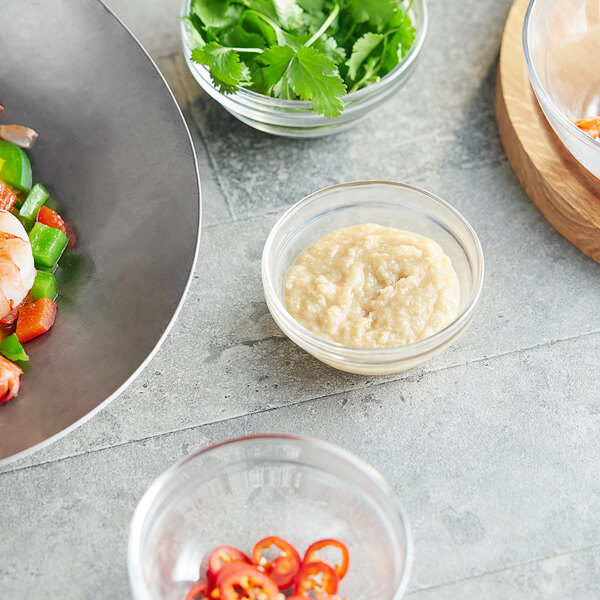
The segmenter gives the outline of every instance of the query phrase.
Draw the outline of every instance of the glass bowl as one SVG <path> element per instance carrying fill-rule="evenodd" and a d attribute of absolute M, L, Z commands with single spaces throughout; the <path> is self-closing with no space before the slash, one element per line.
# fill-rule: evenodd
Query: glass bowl
<path fill-rule="evenodd" d="M 219 545 L 233 545 L 249 555 L 255 542 L 267 536 L 278 535 L 296 546 L 301 555 L 315 540 L 333 537 L 345 542 L 350 552 L 350 568 L 341 583 L 339 593 L 350 600 L 400 600 L 407 587 L 412 560 L 412 540 L 409 527 L 392 489 L 374 469 L 347 451 L 318 440 L 282 435 L 267 435 L 235 439 L 211 446 L 187 457 L 156 479 L 138 504 L 131 523 L 128 549 L 129 577 L 135 600 L 182 600 L 212 550 Z"/>
<path fill-rule="evenodd" d="M 574 125 L 572 121 L 600 114 L 600 7 L 598 0 L 532 0 L 529 5 L 523 26 L 523 45 L 526 64 L 532 86 L 539 103 L 547 119 L 559 138 L 574 157 L 596 177 L 600 178 L 600 141 L 594 139 Z"/>
<path fill-rule="evenodd" d="M 274 226 L 265 245 L 262 258 L 262 277 L 266 301 L 273 318 L 286 335 L 299 346 L 323 362 L 338 369 L 354 373 L 372 375 L 392 373 L 409 369 L 426 360 L 452 343 L 464 332 L 472 320 L 482 287 L 484 274 L 484 260 L 480 243 L 475 232 L 463 216 L 446 202 L 419 188 L 400 183 L 381 181 L 367 181 L 341 184 L 318 191 L 300 201 L 289 209 Z M 438 243 L 450 258 L 457 273 L 460 287 L 459 314 L 452 323 L 431 337 L 399 347 L 377 349 L 352 347 L 333 342 L 316 335 L 305 328 L 289 315 L 284 305 L 284 281 L 289 270 L 300 253 L 319 238 L 336 229 L 366 223 L 374 223 L 398 228 L 429 237 Z"/>
<path fill-rule="evenodd" d="M 414 44 L 401 61 L 394 69 L 379 81 L 344 97 L 344 109 L 341 115 L 334 119 L 328 119 L 313 112 L 308 101 L 288 100 L 273 98 L 242 88 L 234 94 L 226 95 L 218 91 L 213 84 L 208 69 L 190 60 L 191 50 L 187 42 L 186 24 L 182 22 L 180 28 L 184 56 L 190 72 L 205 91 L 235 117 L 246 124 L 265 132 L 286 137 L 320 137 L 340 132 L 353 126 L 357 121 L 394 96 L 407 81 L 414 71 L 425 40 L 428 24 L 428 15 L 425 0 L 413 0 L 409 13 L 416 31 L 416 36 Z M 182 8 L 182 16 L 189 14 L 191 0 L 184 0 Z"/>

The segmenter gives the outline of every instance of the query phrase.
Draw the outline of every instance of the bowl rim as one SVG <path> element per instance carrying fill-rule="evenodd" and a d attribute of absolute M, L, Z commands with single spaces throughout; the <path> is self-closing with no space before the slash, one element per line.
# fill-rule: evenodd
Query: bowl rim
<path fill-rule="evenodd" d="M 176 473 L 200 456 L 207 454 L 222 447 L 255 442 L 267 442 L 271 440 L 294 442 L 303 446 L 309 445 L 327 452 L 348 463 L 360 471 L 376 486 L 382 497 L 385 498 L 398 516 L 406 535 L 406 555 L 402 575 L 390 600 L 400 600 L 405 594 L 412 570 L 414 549 L 412 530 L 403 505 L 390 484 L 377 469 L 352 452 L 328 441 L 303 435 L 280 433 L 259 433 L 236 437 L 212 443 L 182 458 L 153 480 L 136 506 L 130 523 L 127 549 L 128 573 L 133 596 L 136 600 L 149 599 L 146 588 L 142 583 L 144 579 L 139 558 L 141 554 L 141 545 L 143 528 L 154 507 L 154 503 L 158 500 L 166 485 Z"/>
<path fill-rule="evenodd" d="M 195 63 L 188 59 L 191 49 L 187 41 L 186 23 L 182 19 L 189 14 L 190 7 L 193 0 L 183 0 L 180 15 L 180 32 L 183 52 L 188 65 L 195 69 L 215 91 L 225 98 L 252 104 L 260 104 L 264 107 L 273 109 L 304 110 L 312 112 L 311 101 L 275 98 L 241 87 L 234 94 L 224 94 L 217 89 L 213 82 L 209 71 L 205 66 Z M 396 67 L 376 82 L 358 90 L 344 95 L 341 100 L 346 105 L 362 99 L 384 89 L 390 83 L 405 72 L 417 59 L 420 55 L 429 31 L 429 14 L 427 0 L 411 0 L 409 8 L 414 2 L 418 2 L 422 5 L 423 17 L 423 26 L 418 30 L 415 26 L 416 34 L 415 42 Z M 315 116 L 324 117 L 318 113 L 314 113 Z M 347 108 L 345 106 L 342 115 Z"/>
<path fill-rule="evenodd" d="M 569 119 L 564 114 L 556 105 L 544 88 L 538 75 L 533 62 L 529 40 L 532 15 L 539 0 L 530 0 L 528 5 L 523 24 L 522 35 L 522 43 L 526 67 L 534 92 L 542 106 L 543 111 L 547 110 L 573 134 L 586 146 L 600 148 L 600 140 L 591 137 L 584 132 Z"/>
<path fill-rule="evenodd" d="M 261 267 L 263 284 L 269 308 L 275 312 L 276 320 L 281 327 L 281 322 L 307 344 L 324 352 L 350 359 L 371 363 L 380 360 L 398 360 L 412 358 L 427 352 L 450 339 L 470 322 L 479 301 L 483 285 L 485 270 L 484 256 L 480 241 L 474 229 L 463 215 L 445 200 L 419 187 L 404 183 L 384 180 L 362 180 L 353 182 L 347 182 L 323 188 L 305 197 L 293 205 L 280 217 L 271 230 L 264 247 L 262 256 Z M 350 346 L 329 340 L 310 331 L 293 318 L 288 312 L 275 289 L 269 273 L 269 254 L 279 231 L 289 219 L 325 193 L 335 190 L 369 186 L 395 187 L 413 191 L 426 196 L 456 217 L 472 241 L 475 249 L 475 263 L 473 267 L 473 284 L 467 305 L 446 327 L 434 334 L 421 340 L 400 346 L 380 348 L 366 348 Z M 287 336 L 288 331 L 282 327 Z"/>

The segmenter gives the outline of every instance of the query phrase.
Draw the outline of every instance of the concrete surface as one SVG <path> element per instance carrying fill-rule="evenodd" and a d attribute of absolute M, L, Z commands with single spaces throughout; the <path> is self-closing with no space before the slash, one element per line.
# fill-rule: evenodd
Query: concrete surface
<path fill-rule="evenodd" d="M 431 30 L 418 71 L 399 96 L 348 133 L 317 141 L 280 140 L 254 131 L 236 121 L 200 91 L 179 56 L 177 1 L 111 0 L 107 2 L 154 55 L 183 108 L 197 148 L 204 195 L 204 229 L 197 272 L 181 316 L 158 354 L 130 388 L 87 424 L 46 449 L 2 469 L 0 505 L 0 598 L 128 598 L 125 551 L 128 524 L 136 503 L 155 476 L 184 455 L 211 442 L 251 432 L 294 432 L 330 440 L 359 454 L 386 475 L 406 507 L 415 537 L 415 562 L 408 595 L 418 600 L 470 599 L 600 598 L 600 388 L 600 268 L 556 233 L 527 199 L 506 161 L 495 125 L 493 97 L 500 37 L 510 2 L 430 0 Z M 317 362 L 286 339 L 269 316 L 263 296 L 259 270 L 261 249 L 271 226 L 286 207 L 308 193 L 328 184 L 363 178 L 388 178 L 420 185 L 445 198 L 465 214 L 480 235 L 486 257 L 487 277 L 480 309 L 470 330 L 455 346 L 415 371 L 385 378 L 366 378 L 339 373 Z"/>

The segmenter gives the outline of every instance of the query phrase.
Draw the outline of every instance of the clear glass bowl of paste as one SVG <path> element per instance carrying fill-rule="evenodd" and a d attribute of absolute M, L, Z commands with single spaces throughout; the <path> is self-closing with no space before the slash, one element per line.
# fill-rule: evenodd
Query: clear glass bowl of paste
<path fill-rule="evenodd" d="M 457 340 L 471 323 L 481 292 L 484 275 L 484 262 L 482 248 L 476 233 L 464 217 L 445 201 L 421 189 L 405 184 L 382 181 L 367 181 L 341 184 L 318 191 L 297 203 L 282 216 L 271 231 L 264 248 L 262 259 L 262 278 L 266 302 L 274 319 L 285 334 L 299 346 L 323 362 L 338 369 L 359 374 L 373 375 L 399 372 L 413 367 L 430 358 Z M 451 260 L 459 280 L 460 296 L 457 316 L 448 326 L 430 337 L 401 346 L 389 348 L 360 348 L 337 343 L 315 334 L 304 327 L 287 312 L 284 299 L 284 285 L 287 274 L 301 252 L 321 237 L 335 230 L 365 223 L 373 223 L 412 232 L 429 238 L 438 243 Z"/>

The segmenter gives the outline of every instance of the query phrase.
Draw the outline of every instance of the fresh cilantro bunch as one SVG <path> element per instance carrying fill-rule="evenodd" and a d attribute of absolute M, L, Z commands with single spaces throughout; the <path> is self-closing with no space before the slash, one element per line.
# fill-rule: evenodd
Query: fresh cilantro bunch
<path fill-rule="evenodd" d="M 214 83 L 222 93 L 232 93 L 242 87 L 273 97 L 296 100 L 310 100 L 314 111 L 330 118 L 338 117 L 343 109 L 342 97 L 377 81 L 393 69 L 414 43 L 415 32 L 408 14 L 409 7 L 401 0 L 192 0 L 189 15 L 184 19 L 187 25 L 188 42 L 192 49 L 192 60 L 208 67 Z"/>

